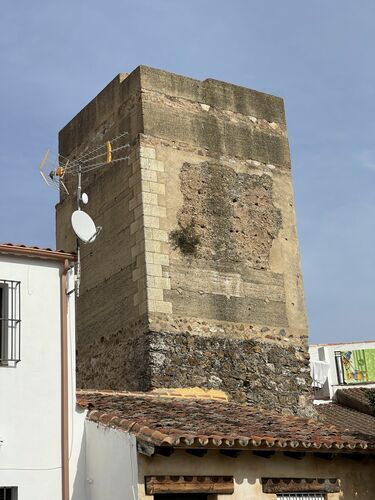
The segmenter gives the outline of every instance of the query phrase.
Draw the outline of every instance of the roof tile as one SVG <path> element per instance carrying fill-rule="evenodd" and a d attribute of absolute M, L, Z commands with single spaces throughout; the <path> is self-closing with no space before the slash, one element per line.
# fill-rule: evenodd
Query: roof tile
<path fill-rule="evenodd" d="M 89 408 L 87 419 L 100 422 L 104 425 L 129 431 L 139 439 L 157 446 L 169 445 L 184 448 L 215 448 L 282 449 L 320 451 L 356 450 L 375 449 L 375 427 L 373 433 L 347 426 L 344 421 L 331 419 L 322 413 L 322 418 L 316 420 L 293 416 L 284 416 L 271 411 L 238 403 L 213 400 L 167 398 L 141 393 L 125 393 L 90 391 L 78 391 L 78 404 Z M 375 418 L 365 414 L 371 420 L 367 425 L 374 426 Z M 321 405 L 327 407 L 332 405 Z"/>
<path fill-rule="evenodd" d="M 372 438 L 372 441 L 375 441 L 375 417 L 352 408 L 336 403 L 328 403 L 328 404 L 317 405 L 317 410 L 324 421 L 332 425 L 333 424 L 343 429 L 345 433 L 357 436 L 358 439 L 364 440 L 368 440 Z"/>
<path fill-rule="evenodd" d="M 354 387 L 352 388 L 340 389 L 336 391 L 335 396 L 335 401 L 343 406 L 355 409 L 363 413 L 366 413 L 370 415 L 374 415 L 375 411 L 371 401 L 373 399 L 375 400 L 375 388 Z"/>

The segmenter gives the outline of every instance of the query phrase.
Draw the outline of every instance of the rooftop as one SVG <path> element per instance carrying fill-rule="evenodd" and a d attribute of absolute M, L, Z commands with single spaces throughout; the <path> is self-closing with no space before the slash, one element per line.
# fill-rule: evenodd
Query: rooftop
<path fill-rule="evenodd" d="M 65 261 L 63 260 L 73 261 L 76 259 L 76 255 L 72 253 L 61 250 L 54 250 L 50 248 L 43 248 L 36 246 L 29 246 L 22 244 L 0 243 L 0 254 L 13 255 L 23 257 L 29 257 L 57 261 Z"/>
<path fill-rule="evenodd" d="M 314 343 L 310 344 L 310 347 L 331 346 L 337 346 L 355 344 L 375 343 L 375 340 L 360 340 L 358 341 L 345 341 L 333 343 Z"/>
<path fill-rule="evenodd" d="M 335 395 L 335 399 L 338 404 L 357 410 L 361 412 L 374 416 L 375 412 L 375 388 L 359 387 L 352 387 L 350 388 L 340 389 L 336 391 Z"/>
<path fill-rule="evenodd" d="M 329 424 L 334 424 L 346 430 L 359 436 L 370 436 L 375 439 L 375 390 L 364 388 L 350 388 L 348 389 L 339 389 L 336 393 L 334 402 L 317 406 L 318 411 L 321 417 Z"/>
<path fill-rule="evenodd" d="M 168 446 L 178 448 L 207 448 L 260 450 L 349 452 L 375 449 L 375 434 L 368 434 L 365 430 L 345 429 L 345 425 L 334 426 L 328 417 L 314 420 L 293 416 L 284 416 L 272 411 L 238 403 L 213 400 L 202 400 L 182 398 L 167 398 L 157 395 L 138 393 L 95 391 L 78 391 L 77 400 L 79 405 L 88 409 L 88 420 L 132 433 L 140 441 L 156 446 Z M 375 427 L 375 418 L 367 415 L 370 420 L 367 425 Z"/>

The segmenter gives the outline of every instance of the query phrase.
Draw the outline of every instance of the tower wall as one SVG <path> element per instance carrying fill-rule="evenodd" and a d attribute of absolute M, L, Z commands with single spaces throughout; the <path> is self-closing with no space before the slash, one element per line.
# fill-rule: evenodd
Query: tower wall
<path fill-rule="evenodd" d="M 120 75 L 60 132 L 60 154 L 70 158 L 125 131 L 129 132 L 130 160 L 97 170 L 84 177 L 84 188 L 91 198 L 87 210 L 104 229 L 94 244 L 82 247 L 82 295 L 78 301 L 78 379 L 81 386 L 117 389 L 146 390 L 163 387 L 205 387 L 222 389 L 238 400 L 269 405 L 288 411 L 309 414 L 311 397 L 307 349 L 307 330 L 296 228 L 289 150 L 283 103 L 280 98 L 214 80 L 199 81 L 145 67 L 139 67 L 129 75 Z M 63 197 L 57 208 L 57 245 L 70 250 L 74 248 L 74 238 L 69 221 L 74 197 Z"/>

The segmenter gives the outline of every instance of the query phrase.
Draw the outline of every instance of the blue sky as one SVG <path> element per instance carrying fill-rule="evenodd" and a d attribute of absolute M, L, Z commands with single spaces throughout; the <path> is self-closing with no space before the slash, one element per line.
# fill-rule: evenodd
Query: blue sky
<path fill-rule="evenodd" d="M 282 96 L 285 100 L 291 150 L 304 281 L 310 329 L 310 342 L 328 342 L 374 339 L 375 291 L 375 49 L 375 2 L 371 0 L 230 0 L 74 0 L 55 1 L 3 0 L 0 20 L 1 106 L 0 136 L 1 212 L 0 240 L 54 247 L 54 207 L 58 194 L 45 187 L 36 169 L 46 147 L 56 148 L 57 132 L 119 72 L 131 71 L 141 63 L 200 79 L 215 78 Z"/>

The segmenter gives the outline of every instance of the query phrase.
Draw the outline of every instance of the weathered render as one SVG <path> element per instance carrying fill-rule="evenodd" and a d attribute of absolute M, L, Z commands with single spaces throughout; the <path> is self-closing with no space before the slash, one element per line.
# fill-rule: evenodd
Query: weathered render
<path fill-rule="evenodd" d="M 211 79 L 199 81 L 141 66 L 128 75 L 120 74 L 60 132 L 60 154 L 71 159 L 125 131 L 129 133 L 129 159 L 92 172 L 83 178 L 84 189 L 90 196 L 89 212 L 104 229 L 95 243 L 82 248 L 82 284 L 78 307 L 78 383 L 81 387 L 144 390 L 162 387 L 204 387 L 224 390 L 237 400 L 271 405 L 285 412 L 312 413 L 307 348 L 307 330 L 296 226 L 289 151 L 283 103 L 280 98 Z M 62 196 L 57 211 L 57 246 L 74 251 L 75 238 L 70 226 L 70 215 L 74 207 L 74 197 Z M 68 189 L 74 194 L 74 179 L 67 178 Z"/>

